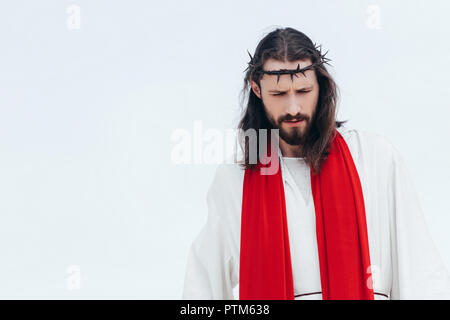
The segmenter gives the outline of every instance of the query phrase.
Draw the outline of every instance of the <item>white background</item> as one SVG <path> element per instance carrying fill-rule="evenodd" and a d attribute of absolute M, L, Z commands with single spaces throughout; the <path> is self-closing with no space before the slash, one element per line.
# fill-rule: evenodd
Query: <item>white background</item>
<path fill-rule="evenodd" d="M 450 267 L 450 209 L 449 122 L 450 26 L 448 1 L 295 1 L 11 1 L 0 4 L 0 264 L 0 298 L 69 298 L 180 299 L 188 249 L 206 220 L 206 195 L 216 164 L 175 165 L 171 160 L 172 134 L 176 129 L 193 130 L 194 121 L 201 120 L 204 128 L 226 129 L 235 127 L 239 117 L 239 94 L 248 60 L 247 48 L 252 54 L 260 38 L 277 27 L 293 27 L 305 33 L 315 42 L 322 44 L 332 62 L 331 71 L 341 91 L 338 119 L 349 119 L 348 126 L 384 135 L 401 151 L 413 176 L 427 222 L 446 265 Z M 67 10 L 72 4 L 80 8 L 80 29 L 71 29 Z"/>

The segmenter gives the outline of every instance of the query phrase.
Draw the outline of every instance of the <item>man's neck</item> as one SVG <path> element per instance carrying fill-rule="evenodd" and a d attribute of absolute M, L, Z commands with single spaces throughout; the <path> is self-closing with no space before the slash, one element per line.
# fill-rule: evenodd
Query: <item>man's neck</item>
<path fill-rule="evenodd" d="M 283 140 L 282 138 L 279 138 L 279 144 L 281 152 L 284 157 L 300 157 L 301 147 L 297 145 L 290 145 Z"/>

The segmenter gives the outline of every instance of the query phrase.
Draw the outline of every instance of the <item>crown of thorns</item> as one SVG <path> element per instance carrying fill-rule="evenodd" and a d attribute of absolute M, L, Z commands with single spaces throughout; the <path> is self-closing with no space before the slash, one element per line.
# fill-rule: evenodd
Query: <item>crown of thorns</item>
<path fill-rule="evenodd" d="M 330 65 L 329 62 L 332 59 L 327 58 L 326 55 L 328 51 L 322 54 L 322 46 L 314 43 L 314 48 L 313 50 L 318 57 L 319 57 L 316 62 L 310 65 L 300 69 L 300 65 L 298 64 L 296 69 L 286 69 L 274 70 L 270 71 L 264 70 L 258 71 L 263 74 L 277 75 L 277 85 L 281 75 L 286 74 L 290 74 L 292 81 L 294 74 L 298 78 L 297 73 L 302 73 L 304 77 L 306 77 L 305 72 L 309 70 L 313 69 L 321 65 L 326 64 Z M 250 62 L 248 62 L 248 66 L 246 70 L 250 68 L 251 69 L 255 67 L 254 59 L 251 55 L 247 49 L 247 51 L 250 57 Z"/>

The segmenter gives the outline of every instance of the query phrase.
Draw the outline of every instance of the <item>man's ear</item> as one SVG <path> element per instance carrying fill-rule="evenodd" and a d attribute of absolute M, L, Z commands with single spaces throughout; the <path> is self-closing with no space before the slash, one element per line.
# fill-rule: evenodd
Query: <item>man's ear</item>
<path fill-rule="evenodd" d="M 257 97 L 261 99 L 261 93 L 260 89 L 258 85 L 255 81 L 251 80 L 251 86 L 253 91 Z"/>

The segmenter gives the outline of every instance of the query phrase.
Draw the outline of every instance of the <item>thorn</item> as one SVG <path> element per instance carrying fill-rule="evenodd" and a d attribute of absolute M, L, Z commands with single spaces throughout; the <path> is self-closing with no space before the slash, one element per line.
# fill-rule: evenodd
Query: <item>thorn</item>
<path fill-rule="evenodd" d="M 247 52 L 250 57 L 252 63 L 253 59 L 253 58 L 247 48 Z"/>

